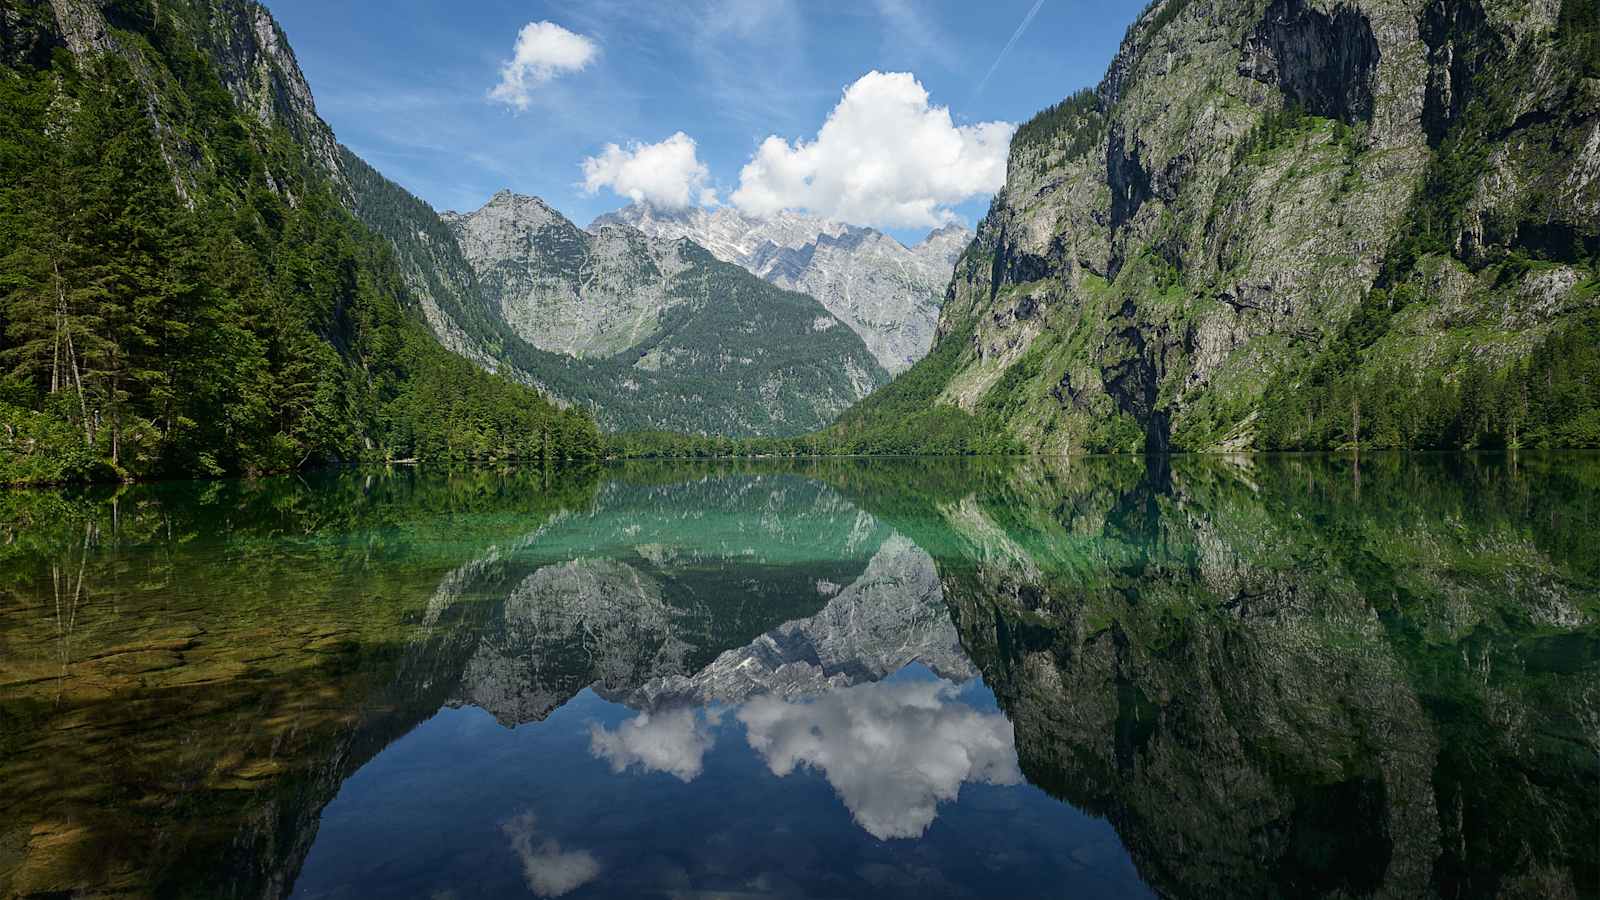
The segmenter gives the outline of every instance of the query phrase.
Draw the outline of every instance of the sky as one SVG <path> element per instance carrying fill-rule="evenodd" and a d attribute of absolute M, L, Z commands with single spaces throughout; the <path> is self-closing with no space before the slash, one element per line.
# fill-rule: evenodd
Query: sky
<path fill-rule="evenodd" d="M 441 0 L 266 0 L 288 36 L 324 116 L 344 144 L 437 209 L 473 210 L 502 188 L 539 196 L 580 224 L 637 199 L 666 208 L 729 205 L 755 215 L 788 208 L 882 229 L 908 242 L 949 221 L 973 225 L 1003 181 L 1006 144 L 1015 126 L 1078 88 L 1096 84 L 1144 0 L 958 0 L 605 0 L 445 2 Z"/>

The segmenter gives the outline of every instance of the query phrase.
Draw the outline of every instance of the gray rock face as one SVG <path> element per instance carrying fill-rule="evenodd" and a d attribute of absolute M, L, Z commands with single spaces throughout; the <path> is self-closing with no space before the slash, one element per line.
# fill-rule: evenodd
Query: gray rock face
<path fill-rule="evenodd" d="M 663 211 L 647 205 L 635 204 L 595 219 L 593 230 L 622 223 L 656 238 L 687 238 L 709 249 L 717 258 L 740 266 L 775 285 L 811 295 L 861 337 L 881 365 L 892 374 L 902 371 L 926 354 L 932 343 L 938 313 L 955 261 L 971 240 L 971 232 L 958 224 L 940 228 L 912 248 L 881 232 L 785 211 L 769 218 L 750 218 L 729 207 L 712 210 Z"/>
<path fill-rule="evenodd" d="M 218 74 L 240 109 L 253 114 L 264 124 L 280 125 L 288 130 L 338 186 L 347 187 L 343 173 L 338 144 L 331 129 L 318 115 L 311 89 L 282 30 L 266 8 L 258 3 L 233 1 L 210 4 L 208 30 L 196 37 L 210 48 L 210 57 L 218 62 Z"/>
<path fill-rule="evenodd" d="M 266 124 L 284 127 L 305 150 L 312 161 L 341 190 L 348 190 L 334 133 L 317 113 L 311 90 L 280 27 L 265 7 L 253 0 L 215 0 L 194 4 L 183 18 L 189 37 L 215 66 L 217 75 L 241 111 Z M 52 44 L 64 47 L 86 64 L 102 54 L 121 54 L 146 93 L 145 108 L 180 197 L 188 202 L 196 175 L 213 165 L 185 133 L 190 112 L 177 107 L 160 84 L 171 75 L 154 69 L 136 47 L 125 44 L 107 21 L 106 4 L 95 0 L 49 0 L 52 29 L 39 30 L 42 10 L 0 11 L 0 57 L 44 56 Z M 265 172 L 268 185 L 292 203 L 298 202 L 282 185 L 285 172 Z"/>
<path fill-rule="evenodd" d="M 514 372 L 561 399 L 591 407 L 604 426 L 615 429 L 657 429 L 733 435 L 789 435 L 817 429 L 888 380 L 888 375 L 857 334 L 810 295 L 782 289 L 714 256 L 685 238 L 654 238 L 626 225 L 610 224 L 585 232 L 540 200 L 503 191 L 471 214 L 446 213 L 442 216 L 472 273 L 481 297 L 497 323 L 532 351 L 506 360 Z"/>
<path fill-rule="evenodd" d="M 540 199 L 502 191 L 477 211 L 467 214 L 445 213 L 469 262 L 477 272 L 487 297 L 517 334 L 538 348 L 579 357 L 607 357 L 639 343 L 659 329 L 662 313 L 689 298 L 685 292 L 673 290 L 672 278 L 689 267 L 676 240 L 654 241 L 632 228 L 608 227 L 587 235 Z"/>
<path fill-rule="evenodd" d="M 1381 384 L 1390 371 L 1421 372 L 1455 383 L 1475 358 L 1506 366 L 1575 321 L 1591 302 L 1577 285 L 1594 276 L 1594 248 L 1600 245 L 1600 82 L 1577 74 L 1555 26 L 1554 3 L 1513 0 L 1366 0 L 1340 4 L 1304 0 L 1169 0 L 1151 5 L 1130 30 L 1099 88 L 1069 114 L 1045 115 L 1021 128 L 1011 147 L 1007 180 L 956 273 L 941 312 L 940 339 L 959 343 L 961 362 L 937 399 L 966 410 L 1005 407 L 1003 430 L 1021 445 L 1048 452 L 1263 447 L 1263 411 L 1338 340 L 1365 299 L 1397 276 L 1426 301 L 1404 310 L 1361 356 L 1359 378 Z M 1382 273 L 1405 258 L 1407 241 L 1430 228 L 1450 232 L 1395 277 Z M 1482 156 L 1467 161 L 1443 136 L 1454 128 L 1479 128 Z M 1519 254 L 1546 262 L 1554 271 L 1497 276 L 1494 266 Z M 1474 124 L 1472 109 L 1484 99 L 1503 108 Z"/>

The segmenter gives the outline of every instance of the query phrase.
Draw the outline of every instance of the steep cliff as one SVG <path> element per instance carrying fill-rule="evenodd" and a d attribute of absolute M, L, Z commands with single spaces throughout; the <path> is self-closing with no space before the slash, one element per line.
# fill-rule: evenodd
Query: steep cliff
<path fill-rule="evenodd" d="M 958 266 L 941 313 L 939 342 L 905 387 L 873 399 L 845 419 L 858 428 L 883 426 L 881 409 L 964 411 L 972 430 L 999 442 L 1046 451 L 1363 446 L 1476 446 L 1494 444 L 1589 444 L 1600 440 L 1596 258 L 1600 253 L 1600 102 L 1593 4 L 1458 1 L 1157 0 L 1133 23 L 1099 89 L 1078 93 L 1020 128 L 1012 144 L 1007 181 Z"/>

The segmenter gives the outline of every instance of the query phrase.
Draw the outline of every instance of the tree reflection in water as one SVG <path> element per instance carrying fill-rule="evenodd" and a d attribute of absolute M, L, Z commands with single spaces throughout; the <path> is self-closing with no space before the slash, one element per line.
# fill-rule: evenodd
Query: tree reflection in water
<path fill-rule="evenodd" d="M 8 493 L 0 527 L 0 894 L 97 893 L 280 895 L 325 873 L 323 847 L 343 846 L 341 793 L 431 740 L 492 783 L 489 737 L 465 738 L 445 709 L 481 707 L 513 742 L 542 729 L 569 742 L 533 762 L 513 754 L 522 783 L 555 784 L 559 772 L 595 772 L 574 789 L 724 796 L 723 815 L 800 823 L 825 813 L 800 801 L 813 777 L 854 822 L 830 858 L 773 862 L 771 893 L 846 892 L 867 871 L 890 896 L 913 856 L 951 892 L 1008 883 L 972 860 L 1014 857 L 1081 873 L 1103 869 L 1087 837 L 1050 845 L 1050 819 L 1033 806 L 1006 814 L 1047 835 L 971 830 L 992 794 L 1024 780 L 1112 824 L 1140 877 L 1170 896 L 1588 896 L 1600 891 L 1600 758 L 1600 457 L 1542 456 L 1303 457 L 860 462 L 641 466 L 591 472 L 397 472 L 131 488 L 112 494 Z M 657 883 L 597 826 L 558 810 L 527 806 L 460 812 L 499 834 L 499 867 L 541 897 Z M 929 864 L 945 821 L 974 845 Z M 781 790 L 777 808 L 737 813 L 739 797 Z M 748 875 L 766 859 L 747 825 Z"/>

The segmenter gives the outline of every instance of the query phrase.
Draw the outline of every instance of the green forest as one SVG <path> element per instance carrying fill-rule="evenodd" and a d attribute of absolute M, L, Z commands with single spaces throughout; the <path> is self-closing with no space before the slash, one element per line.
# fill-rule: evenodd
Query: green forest
<path fill-rule="evenodd" d="M 951 316 L 930 355 L 822 428 L 796 435 L 831 416 L 851 386 L 839 366 L 818 365 L 811 325 L 814 304 L 699 252 L 690 291 L 648 343 L 612 357 L 580 360 L 527 345 L 487 306 L 448 229 L 426 205 L 349 153 L 322 161 L 290 130 L 246 114 L 224 84 L 188 4 L 122 0 L 106 7 L 117 49 L 87 59 L 50 40 L 18 43 L 16 35 L 52 33 L 54 15 L 46 5 L 23 6 L 0 55 L 0 485 L 259 474 L 348 462 L 538 460 L 669 456 L 956 455 L 1028 453 L 1009 430 L 1038 361 L 1026 354 L 967 411 L 937 401 L 965 364 L 975 325 Z M 1432 156 L 1378 277 L 1352 316 L 1262 387 L 1252 439 L 1256 450 L 1600 447 L 1600 232 L 1540 222 L 1537 208 L 1489 222 L 1477 251 L 1459 250 L 1468 202 L 1519 116 L 1513 98 L 1529 94 L 1536 68 L 1512 52 L 1473 82 L 1462 116 L 1432 141 Z M 1525 275 L 1561 265 L 1581 273 L 1573 294 L 1591 307 L 1487 355 L 1469 340 L 1420 366 L 1410 364 L 1419 324 L 1437 302 L 1428 287 L 1446 267 L 1472 276 L 1481 309 L 1509 300 Z M 1600 6 L 1566 0 L 1555 33 L 1567 83 L 1545 127 L 1551 155 L 1571 156 L 1592 80 L 1600 70 Z M 1084 89 L 1021 124 L 1011 147 L 1042 171 L 1097 151 L 1109 127 L 1098 93 Z M 1247 167 L 1321 123 L 1296 102 L 1267 107 L 1234 147 L 1233 167 Z M 716 362 L 729 340 L 748 340 L 782 384 L 826 385 L 826 403 L 731 377 Z M 417 291 L 437 302 L 513 380 L 443 348 L 423 321 Z M 1082 449 L 1120 453 L 1143 447 L 1144 426 L 1123 414 L 1106 418 Z M 999 263 L 975 242 L 956 267 L 966 281 Z M 638 363 L 645 353 L 701 367 L 669 378 Z M 1152 29 L 1178 15 L 1184 4 L 1166 3 Z M 530 384 L 572 403 L 562 409 Z M 768 330 L 740 339 L 757 320 Z M 402 260 L 428 260 L 418 274 Z"/>
<path fill-rule="evenodd" d="M 206 57 L 162 16 L 135 11 L 116 23 L 116 39 L 136 54 L 102 53 L 88 72 L 62 47 L 43 59 L 0 68 L 0 483 L 41 483 L 270 472 L 354 460 L 561 458 L 590 457 L 599 453 L 599 432 L 589 415 L 558 409 L 529 388 L 487 373 L 441 347 L 421 322 L 386 245 L 340 206 L 333 186 L 288 133 L 242 116 Z"/>

